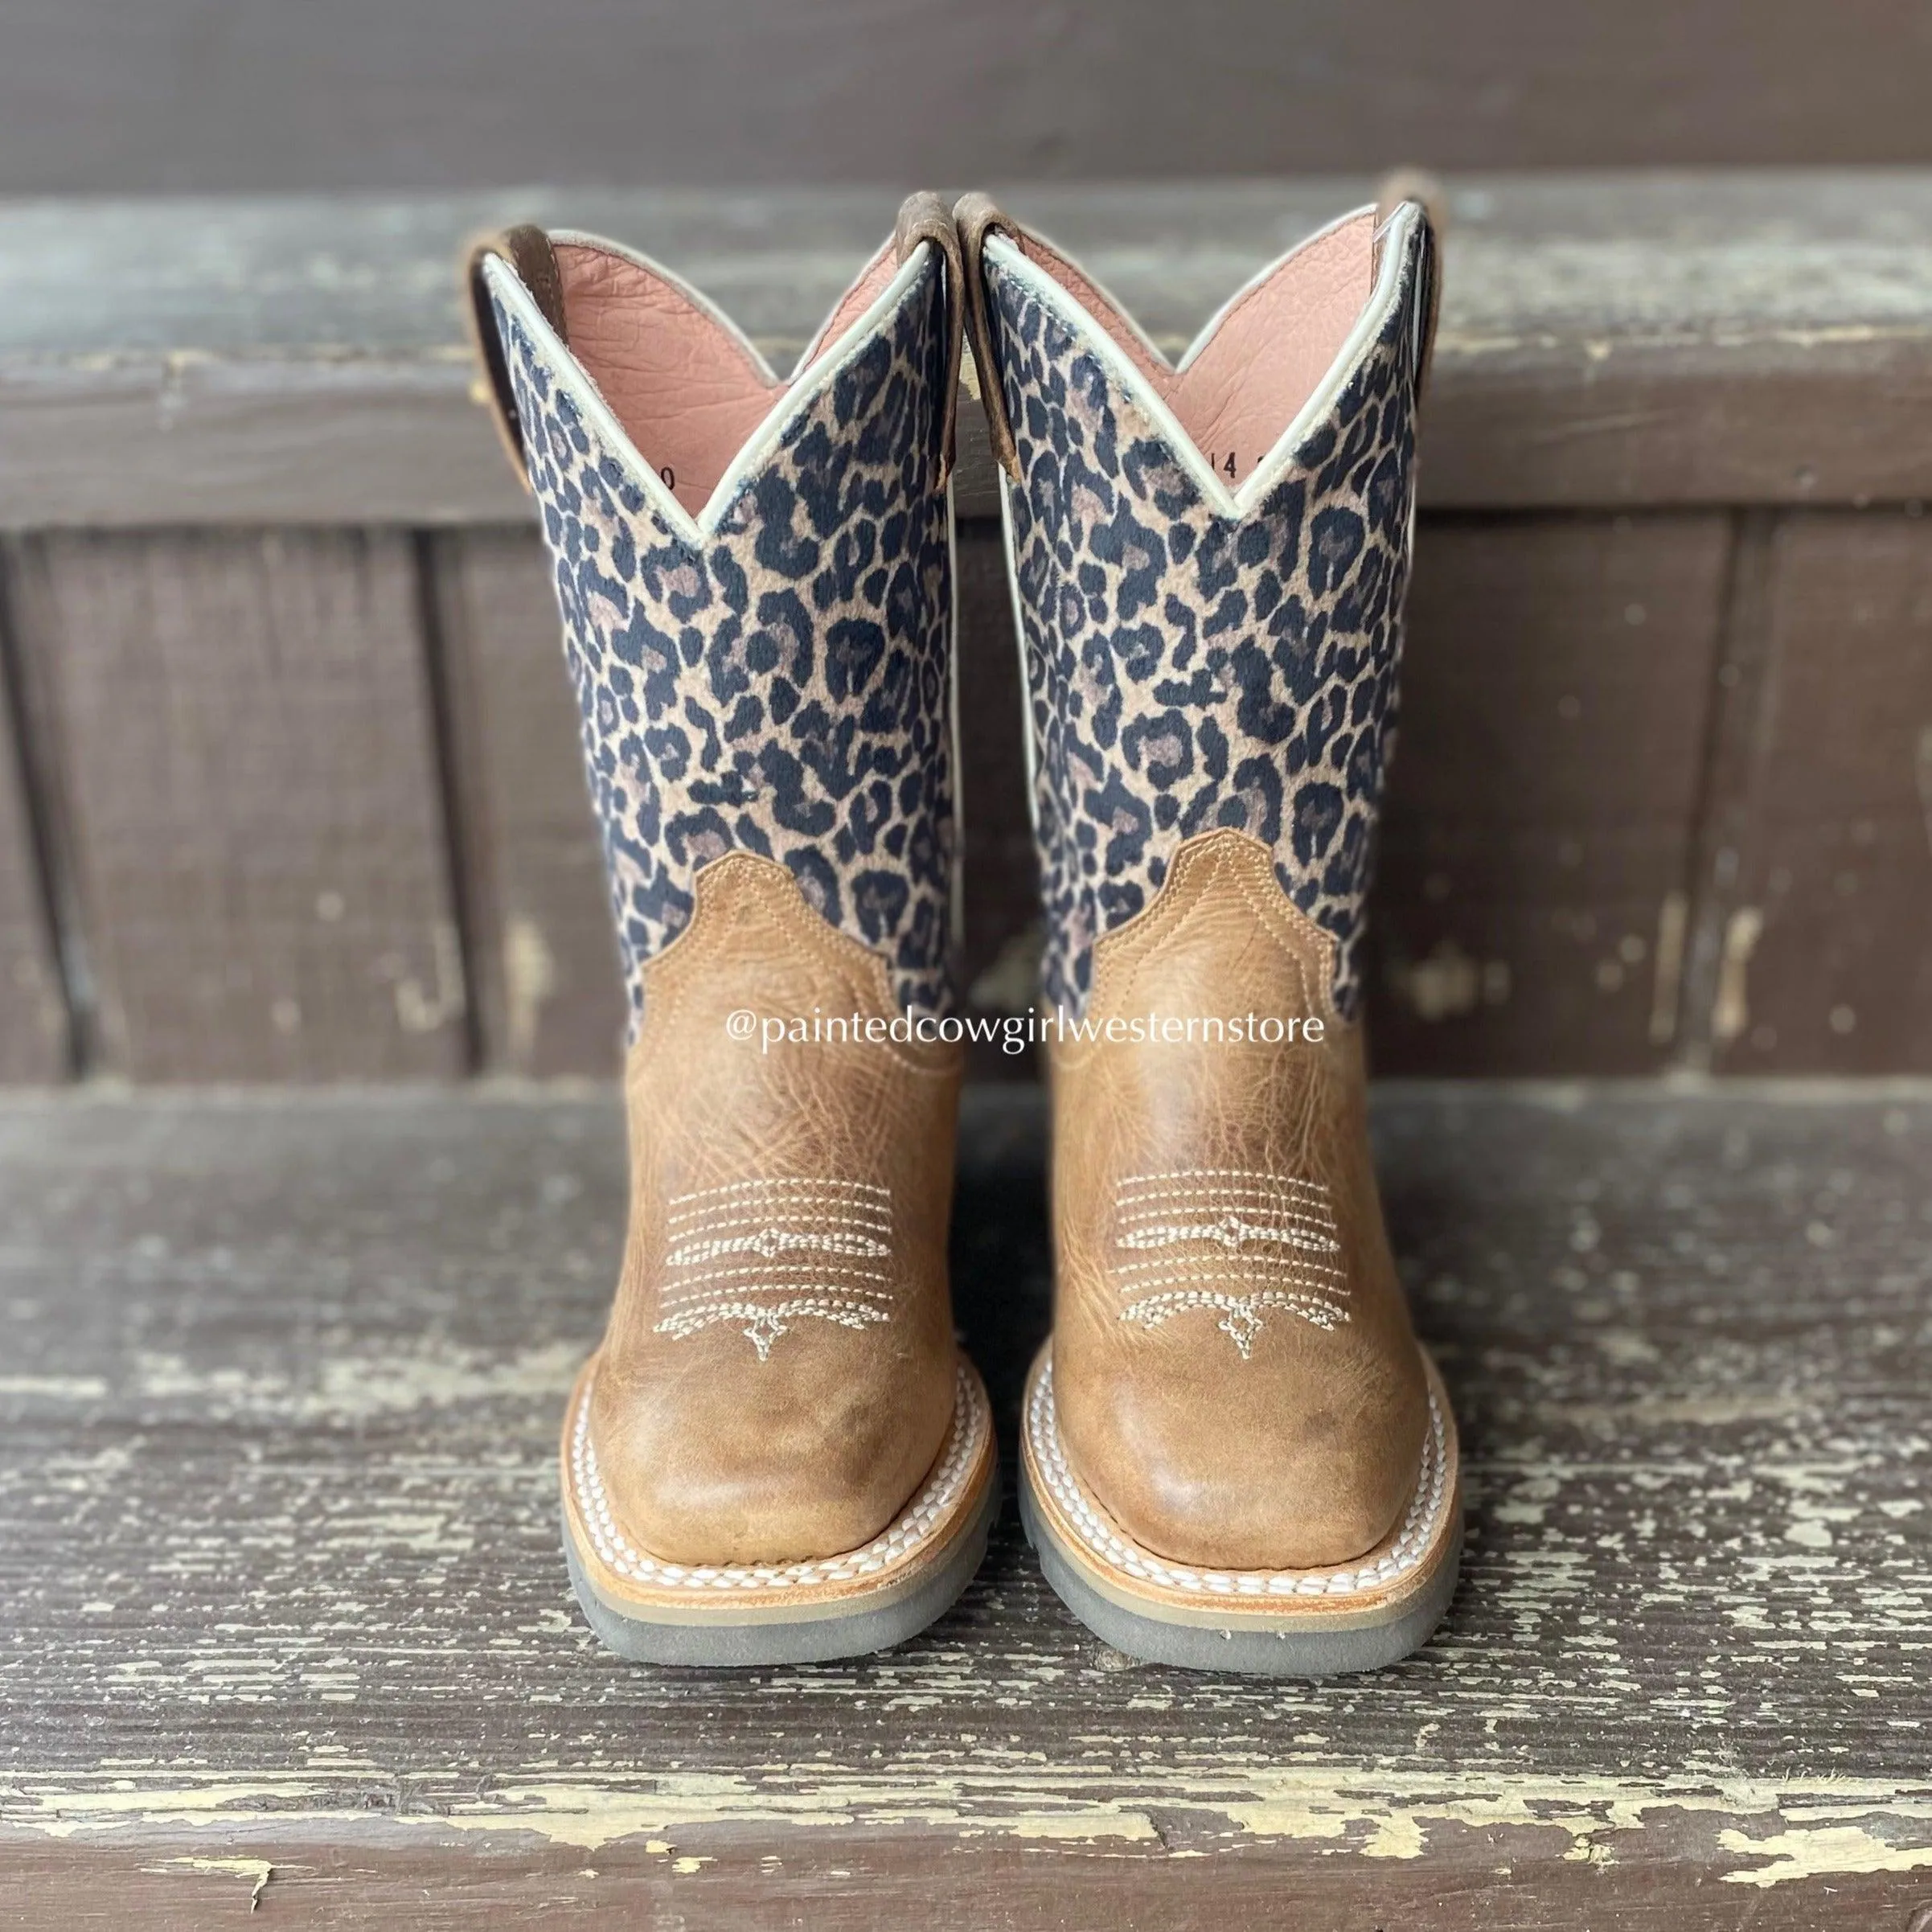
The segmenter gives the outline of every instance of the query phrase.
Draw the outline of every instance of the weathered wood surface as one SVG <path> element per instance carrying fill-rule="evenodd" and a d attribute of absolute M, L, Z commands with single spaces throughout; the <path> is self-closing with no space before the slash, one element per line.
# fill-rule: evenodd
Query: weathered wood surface
<path fill-rule="evenodd" d="M 14 542 L 8 561 L 32 732 L 72 935 L 87 968 L 79 1023 L 91 1069 L 144 1080 L 405 1077 L 456 1073 L 466 1066 L 463 962 L 455 925 L 412 545 L 399 533 L 287 531 L 254 534 L 58 533 Z"/>
<path fill-rule="evenodd" d="M 593 823 L 582 770 L 578 712 L 561 662 L 557 607 L 548 563 L 535 531 L 515 527 L 437 534 L 429 546 L 454 790 L 458 884 L 466 908 L 470 974 L 483 1064 L 519 1076 L 615 1075 L 625 1015 L 601 850 Z"/>
<path fill-rule="evenodd" d="M 1932 1066 L 1932 518 L 1867 519 L 1826 511 L 1778 520 L 1758 537 L 1753 556 L 1765 579 L 1759 595 L 1741 605 L 1744 622 L 1758 626 L 1755 680 L 1734 781 L 1739 792 L 1735 836 L 1710 856 L 1713 876 L 1735 856 L 1721 889 L 1713 889 L 1710 940 L 1718 964 L 1710 1007 L 1712 1062 L 1722 1071 L 1882 1071 L 1903 1064 Z"/>
<path fill-rule="evenodd" d="M 1058 177 L 1233 175 L 1380 164 L 1394 154 L 1463 167 L 1882 162 L 1923 158 L 1928 51 L 1912 0 L 1866 0 L 1829 10 L 1794 0 L 1758 0 L 1745 18 L 1725 0 L 1630 0 L 1617 8 L 1551 7 L 1527 0 L 1307 10 L 1231 0 L 1200 13 L 1159 0 L 1117 0 L 1104 9 L 1043 10 L 1023 0 L 906 0 L 883 20 L 866 0 L 792 0 L 708 10 L 556 0 L 539 12 L 501 0 L 433 0 L 342 11 L 261 2 L 211 14 L 193 0 L 11 0 L 8 61 L 0 71 L 0 178 L 46 193 L 344 189 L 535 178 L 708 183 L 974 176 L 991 170 Z"/>
<path fill-rule="evenodd" d="M 528 515 L 471 396 L 451 264 L 466 235 L 512 218 L 601 228 L 659 253 L 715 296 L 781 363 L 803 345 L 851 273 L 888 230 L 895 197 L 872 189 L 724 192 L 553 191 L 410 199 L 0 203 L 0 527 L 256 522 L 490 523 Z M 1430 506 L 1458 508 L 1902 501 L 1932 494 L 1932 174 L 1920 172 L 1470 178 L 1456 183 L 1424 490 Z M 1259 263 L 1370 191 L 1365 179 L 1011 190 L 1008 205 L 1078 251 L 1167 346 L 1176 349 Z M 971 515 L 995 508 L 982 418 L 966 399 L 961 505 Z"/>
<path fill-rule="evenodd" d="M 1413 581 L 1398 730 L 1374 900 L 1370 1032 L 1379 1064 L 1402 1072 L 1617 1073 L 1662 1069 L 1676 1057 L 1681 1019 L 1683 941 L 1711 712 L 1724 694 L 1713 675 L 1733 532 L 1724 516 L 1690 514 L 1649 518 L 1446 518 L 1422 527 Z"/>
<path fill-rule="evenodd" d="M 719 1676 L 626 1667 L 599 1651 L 569 1606 L 556 1541 L 552 1441 L 568 1376 L 600 1327 L 621 1233 L 621 1129 L 612 1101 L 502 1093 L 283 1101 L 15 1099 L 0 1107 L 0 1918 L 24 1926 L 196 1926 L 259 1905 L 291 1925 L 517 1923 L 541 1910 L 580 1924 L 1263 1926 L 1898 1928 L 1932 1900 L 1932 1539 L 1924 1388 L 1932 1372 L 1932 1090 L 1920 1087 L 1437 1086 L 1380 1090 L 1380 1160 L 1405 1280 L 1458 1405 L 1469 1470 L 1471 1538 L 1463 1583 L 1439 1639 L 1397 1671 L 1325 1685 L 1254 1683 L 1134 1666 L 1093 1643 L 1044 1589 L 1008 1508 L 984 1570 L 956 1613 L 899 1653 L 851 1664 Z M 954 1251 L 957 1308 L 1011 1438 L 1019 1376 L 1048 1311 L 1036 1102 L 981 1090 L 970 1100 Z"/>
<path fill-rule="evenodd" d="M 1421 527 L 1401 719 L 1372 923 L 1371 1033 L 1379 1065 L 1395 1073 L 1622 1073 L 1679 1067 L 1877 1073 L 1932 1066 L 1932 828 L 1926 519 L 1900 511 L 1433 517 Z M 478 1064 L 523 1074 L 608 1074 L 620 1029 L 613 950 L 546 568 L 533 531 L 515 525 L 424 537 L 171 533 L 16 539 L 10 554 L 18 657 L 41 717 L 20 741 L 38 783 L 64 944 L 75 958 L 83 1066 L 145 1077 L 323 1078 L 462 1071 L 470 1063 L 462 999 L 470 989 Z M 1036 909 L 1011 611 L 995 526 L 968 521 L 959 530 L 966 985 L 981 1007 L 1023 1008 L 1032 999 Z M 43 903 L 22 874 L 15 931 L 44 953 Z M 33 1014 L 44 1036 L 61 983 L 47 968 Z M 1030 1073 L 1033 1061 L 986 1053 L 982 1074 Z M 42 1056 L 14 1077 L 53 1078 L 67 1063 Z"/>
<path fill-rule="evenodd" d="M 48 1083 L 68 1077 L 73 1060 L 66 997 L 55 948 L 46 870 L 31 815 L 32 799 L 21 759 L 29 749 L 15 717 L 20 680 L 16 644 L 3 590 L 0 592 L 0 1082 Z"/>

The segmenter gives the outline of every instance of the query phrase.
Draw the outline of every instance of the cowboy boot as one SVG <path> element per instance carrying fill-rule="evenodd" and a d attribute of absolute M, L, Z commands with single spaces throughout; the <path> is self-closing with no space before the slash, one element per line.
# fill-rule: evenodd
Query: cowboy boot
<path fill-rule="evenodd" d="M 627 1240 L 609 1327 L 570 1397 L 560 1449 L 564 1545 L 579 1602 L 598 1635 L 625 1657 L 667 1663 L 770 1663 L 859 1654 L 902 1641 L 950 1606 L 979 1562 L 998 1493 L 987 1397 L 954 1339 L 945 1265 L 961 1050 L 934 1037 L 947 1007 L 953 863 L 949 467 L 963 281 L 950 217 L 918 197 L 782 384 L 744 337 L 676 277 L 639 255 L 583 235 L 519 228 L 478 245 L 470 264 L 476 332 L 507 445 L 537 501 L 552 560 L 631 1008 L 626 1079 L 631 1187 Z"/>
<path fill-rule="evenodd" d="M 1450 1600 L 1462 1521 L 1455 1430 L 1442 1383 L 1414 1338 L 1384 1229 L 1368 1142 L 1359 961 L 1371 844 L 1393 719 L 1413 500 L 1413 430 L 1433 322 L 1437 267 L 1430 219 L 1417 201 L 1343 218 L 1250 282 L 1174 367 L 1066 256 L 974 196 L 956 211 L 967 261 L 974 356 L 1003 480 L 1008 555 L 1025 660 L 1033 810 L 1044 896 L 1056 1280 L 1053 1335 L 1032 1368 L 1023 1413 L 1023 1516 L 1049 1581 L 1078 1617 L 1116 1647 L 1154 1661 L 1257 1672 L 1316 1674 L 1387 1663 L 1424 1642 Z"/>

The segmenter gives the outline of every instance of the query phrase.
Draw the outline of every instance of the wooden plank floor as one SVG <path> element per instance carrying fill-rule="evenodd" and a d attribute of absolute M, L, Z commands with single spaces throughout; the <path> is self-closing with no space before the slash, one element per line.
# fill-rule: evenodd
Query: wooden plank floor
<path fill-rule="evenodd" d="M 604 1091 L 7 1100 L 0 1127 L 0 1923 L 23 1926 L 277 1924 L 683 1926 L 1534 1927 L 1920 1927 L 1932 1899 L 1931 1089 L 1607 1086 L 1387 1088 L 1377 1119 L 1391 1221 L 1417 1310 L 1459 1405 L 1471 1476 L 1471 1541 L 1462 1585 L 1439 1639 L 1396 1671 L 1328 1684 L 1259 1684 L 1138 1667 L 1091 1640 L 1043 1588 L 1008 1507 L 983 1573 L 954 1615 L 899 1653 L 846 1665 L 708 1676 L 626 1667 L 598 1651 L 572 1608 L 556 1546 L 552 1439 L 568 1376 L 599 1328 L 621 1229 L 619 1119 Z M 1011 1429 L 1019 1376 L 1048 1308 L 1035 1096 L 971 1096 L 956 1249 L 960 1318 Z"/>

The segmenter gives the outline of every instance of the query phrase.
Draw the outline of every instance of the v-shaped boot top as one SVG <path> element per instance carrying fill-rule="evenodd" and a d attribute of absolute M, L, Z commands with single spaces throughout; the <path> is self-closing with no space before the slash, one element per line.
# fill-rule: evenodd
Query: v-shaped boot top
<path fill-rule="evenodd" d="M 1417 371 L 1426 358 L 1434 284 L 1429 214 L 1418 200 L 1400 200 L 1391 208 L 1364 207 L 1338 219 L 1264 268 L 1222 306 L 1178 361 L 1171 363 L 1113 296 L 1065 252 L 974 195 L 958 211 L 970 273 L 987 274 L 1010 278 L 1090 345 L 1195 478 L 1208 504 L 1226 517 L 1244 516 L 1293 462 L 1298 448 L 1331 411 L 1342 389 L 1399 307 L 1413 306 Z M 995 453 L 1018 478 L 1003 396 L 995 393 L 991 412 Z M 982 308 L 974 316 L 975 355 L 998 366 L 998 351 Z"/>
<path fill-rule="evenodd" d="M 801 408 L 872 343 L 917 284 L 938 269 L 953 318 L 948 366 L 945 464 L 950 467 L 952 379 L 956 377 L 962 276 L 950 216 L 934 195 L 909 198 L 893 235 L 868 261 L 812 338 L 790 378 L 778 375 L 744 331 L 699 291 L 664 265 L 622 244 L 575 230 L 514 229 L 477 244 L 469 262 L 479 343 L 494 378 L 502 366 L 486 310 L 492 297 L 543 345 L 564 382 L 576 378 L 585 407 L 605 442 L 634 459 L 647 495 L 674 527 L 688 523 L 694 535 L 712 528 L 737 487 L 769 455 Z M 499 422 L 519 473 L 524 466 L 509 384 L 495 382 Z"/>

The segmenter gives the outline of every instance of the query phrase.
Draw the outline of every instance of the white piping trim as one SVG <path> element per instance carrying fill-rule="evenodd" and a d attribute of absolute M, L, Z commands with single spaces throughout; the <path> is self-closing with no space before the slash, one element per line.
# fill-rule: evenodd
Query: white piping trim
<path fill-rule="evenodd" d="M 1015 641 L 1018 654 L 1023 715 L 1023 740 L 1027 781 L 1027 803 L 1030 828 L 1036 839 L 1040 832 L 1037 789 L 1038 750 L 1033 713 L 1033 696 L 1028 662 L 1023 611 L 1017 578 L 1015 536 L 1010 499 L 1012 480 L 1003 466 L 997 469 L 1006 573 L 1011 607 Z"/>
<path fill-rule="evenodd" d="M 777 390 L 772 408 L 736 455 L 695 517 L 683 506 L 634 444 L 586 370 L 559 338 L 513 269 L 494 254 L 485 256 L 482 269 L 487 285 L 551 360 L 551 378 L 569 392 L 591 428 L 630 475 L 660 520 L 695 548 L 708 545 L 745 480 L 766 462 L 781 440 L 781 432 L 803 405 L 818 396 L 866 348 L 884 321 L 907 295 L 924 265 L 921 251 L 935 245 L 923 240 L 877 298 L 828 351 L 814 360 L 788 386 Z M 642 256 L 630 258 L 656 273 L 668 273 Z"/>
<path fill-rule="evenodd" d="M 949 973 L 956 982 L 964 954 L 966 909 L 964 860 L 966 848 L 965 802 L 960 688 L 959 579 L 954 477 L 950 475 L 945 486 L 950 605 L 948 620 L 949 732 L 954 841 L 949 891 L 950 929 L 946 963 Z M 948 410 L 958 409 L 957 395 L 946 402 Z M 962 1004 L 965 989 L 954 986 Z"/>
<path fill-rule="evenodd" d="M 1131 394 L 1179 463 L 1187 470 L 1208 507 L 1227 521 L 1244 521 L 1289 468 L 1302 441 L 1331 411 L 1343 387 L 1383 327 L 1398 295 L 1411 230 L 1421 216 L 1417 207 L 1405 203 L 1384 226 L 1384 243 L 1374 289 L 1323 378 L 1253 471 L 1232 492 L 1145 375 L 1109 330 L 1044 269 L 996 231 L 984 244 L 999 265 L 1077 330 L 1120 387 Z M 1178 366 L 1161 363 L 1177 375 L 1188 365 L 1229 305 L 1224 305 Z M 1298 248 L 1261 271 L 1263 277 L 1276 270 Z"/>

